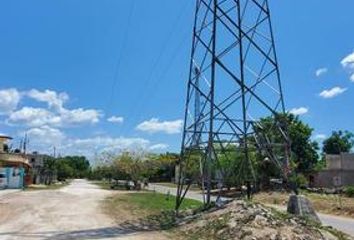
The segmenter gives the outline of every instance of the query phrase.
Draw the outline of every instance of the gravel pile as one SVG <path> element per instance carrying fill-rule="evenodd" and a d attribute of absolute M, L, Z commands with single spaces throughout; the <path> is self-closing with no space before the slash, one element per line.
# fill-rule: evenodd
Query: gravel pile
<path fill-rule="evenodd" d="M 323 228 L 304 219 L 299 219 L 262 206 L 263 205 L 250 203 L 243 201 L 233 201 L 226 205 L 220 209 L 213 209 L 207 212 L 202 213 L 194 219 L 186 223 L 180 228 L 184 239 L 233 239 L 256 240 L 315 240 L 324 239 L 328 240 L 341 239 L 347 238 L 337 238 L 338 234 L 334 235 Z"/>

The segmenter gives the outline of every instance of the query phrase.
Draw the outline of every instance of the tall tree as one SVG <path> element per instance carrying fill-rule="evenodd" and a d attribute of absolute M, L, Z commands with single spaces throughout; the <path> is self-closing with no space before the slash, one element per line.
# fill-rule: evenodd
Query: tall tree
<path fill-rule="evenodd" d="M 323 152 L 327 154 L 337 154 L 350 152 L 354 145 L 354 134 L 348 131 L 333 131 L 331 136 L 324 141 L 323 144 Z"/>
<path fill-rule="evenodd" d="M 122 154 L 118 156 L 116 160 L 114 161 L 113 166 L 118 169 L 126 175 L 128 179 L 134 182 L 134 185 L 137 190 L 139 186 L 138 182 L 142 180 L 144 176 L 143 176 L 146 170 L 143 165 L 144 157 L 145 156 L 140 153 L 123 152 Z"/>
<path fill-rule="evenodd" d="M 318 143 L 311 140 L 313 129 L 307 124 L 306 124 L 299 119 L 299 117 L 292 114 L 286 114 L 283 116 L 281 116 L 286 123 L 288 127 L 288 132 L 290 139 L 291 143 L 292 159 L 291 159 L 295 166 L 297 172 L 301 173 L 305 173 L 313 170 L 319 158 L 317 151 L 319 150 Z M 268 133 L 274 138 L 280 138 L 278 131 L 272 131 L 274 124 L 274 117 L 269 117 L 261 120 L 263 125 L 265 129 L 270 129 Z"/>
<path fill-rule="evenodd" d="M 41 173 L 44 177 L 44 181 L 46 185 L 48 185 L 52 184 L 55 179 L 54 178 L 55 175 L 57 170 L 56 167 L 56 159 L 52 157 L 48 156 L 43 159 L 43 164 L 42 173 Z"/>

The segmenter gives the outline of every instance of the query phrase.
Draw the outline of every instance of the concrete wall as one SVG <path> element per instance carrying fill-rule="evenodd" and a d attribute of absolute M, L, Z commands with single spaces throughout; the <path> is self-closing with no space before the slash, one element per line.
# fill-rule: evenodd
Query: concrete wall
<path fill-rule="evenodd" d="M 20 189 L 24 187 L 24 168 L 11 167 L 8 167 L 4 168 L 0 168 L 0 172 L 6 176 L 5 181 L 3 184 L 2 188 L 13 189 Z"/>
<path fill-rule="evenodd" d="M 314 183 L 313 183 L 315 187 L 320 187 L 331 188 L 343 186 L 354 185 L 354 170 L 324 170 L 314 175 Z M 335 186 L 338 185 L 340 186 Z"/>
<path fill-rule="evenodd" d="M 44 160 L 47 156 L 46 155 L 38 154 L 27 154 L 27 157 L 29 160 L 30 165 L 34 168 L 39 167 L 43 167 L 44 165 Z"/>
<path fill-rule="evenodd" d="M 343 153 L 339 155 L 326 155 L 326 160 L 327 168 L 324 170 L 317 173 L 313 175 L 313 181 L 312 185 L 316 187 L 321 187 L 330 188 L 343 186 L 354 185 L 354 154 L 350 153 Z"/>
<path fill-rule="evenodd" d="M 343 153 L 339 155 L 326 155 L 326 159 L 327 167 L 328 170 L 341 170 L 339 169 L 348 170 L 354 170 L 354 154 L 350 153 Z"/>
<path fill-rule="evenodd" d="M 327 169 L 333 169 L 331 170 L 337 169 L 341 169 L 341 155 L 326 155 L 326 159 Z"/>
<path fill-rule="evenodd" d="M 47 176 L 45 175 L 43 171 L 44 169 L 44 160 L 48 157 L 47 155 L 37 154 L 28 154 L 27 156 L 29 160 L 29 162 L 32 168 L 32 175 L 33 179 L 32 180 L 32 184 L 44 184 L 46 180 Z M 56 175 L 55 178 L 56 180 Z"/>
<path fill-rule="evenodd" d="M 342 161 L 342 169 L 347 170 L 354 170 L 354 154 L 344 153 L 342 155 L 341 153 Z"/>
<path fill-rule="evenodd" d="M 3 139 L 0 135 L 0 153 L 4 153 L 5 152 L 4 149 L 4 145 L 8 139 L 4 138 Z"/>

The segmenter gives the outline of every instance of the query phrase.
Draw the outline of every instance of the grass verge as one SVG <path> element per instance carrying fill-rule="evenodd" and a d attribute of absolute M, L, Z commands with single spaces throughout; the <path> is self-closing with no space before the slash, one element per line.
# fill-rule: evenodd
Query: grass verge
<path fill-rule="evenodd" d="M 101 189 L 110 190 L 111 190 L 111 185 L 109 181 L 91 181 L 91 183 L 96 185 L 100 187 Z"/>
<path fill-rule="evenodd" d="M 125 226 L 130 229 L 139 230 L 167 230 L 173 228 L 176 223 L 176 217 L 174 211 L 176 198 L 173 196 L 168 196 L 163 194 L 151 192 L 140 192 L 138 193 L 133 193 L 117 194 L 106 199 L 103 206 L 106 213 L 112 216 L 120 226 Z M 202 203 L 195 200 L 185 199 L 181 207 L 181 210 L 194 210 L 202 207 Z"/>

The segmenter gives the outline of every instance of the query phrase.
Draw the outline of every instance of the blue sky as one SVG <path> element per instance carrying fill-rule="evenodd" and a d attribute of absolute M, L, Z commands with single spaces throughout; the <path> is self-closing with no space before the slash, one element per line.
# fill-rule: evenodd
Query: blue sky
<path fill-rule="evenodd" d="M 190 51 L 194 4 L 192 0 L 131 0 L 127 1 L 113 0 L 13 0 L 0 2 L 0 132 L 14 136 L 13 144 L 16 148 L 25 131 L 29 134 L 31 150 L 50 151 L 55 145 L 61 154 L 84 154 L 88 155 L 105 150 L 140 147 L 154 151 L 179 151 Z M 354 117 L 354 36 L 352 16 L 353 0 L 343 0 L 338 5 L 332 1 L 306 0 L 270 0 L 274 29 L 287 109 L 297 114 L 315 129 L 314 138 L 320 140 L 329 135 L 332 130 L 343 129 L 354 131 L 353 121 Z"/>

